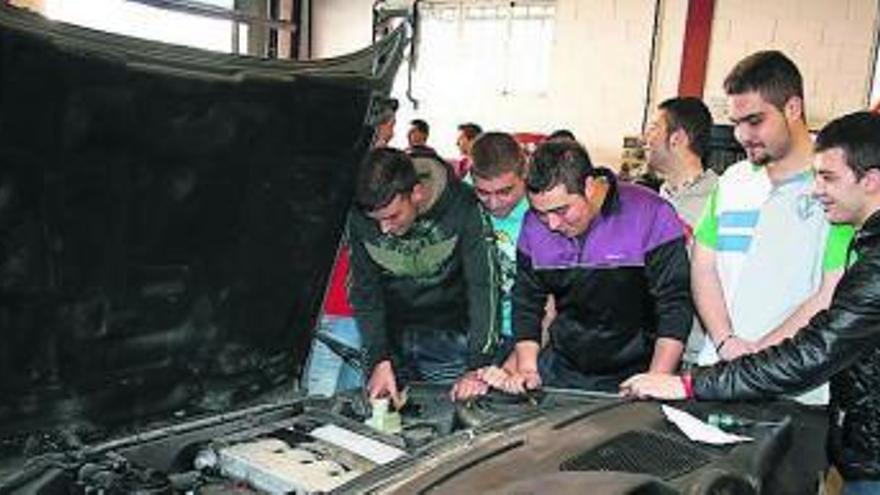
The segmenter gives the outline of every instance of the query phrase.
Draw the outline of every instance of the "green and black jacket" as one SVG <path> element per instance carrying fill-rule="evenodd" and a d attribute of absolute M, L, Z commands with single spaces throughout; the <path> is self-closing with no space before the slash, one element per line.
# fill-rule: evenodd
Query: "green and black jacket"
<path fill-rule="evenodd" d="M 404 236 L 383 235 L 375 222 L 355 207 L 349 219 L 352 282 L 350 298 L 365 344 L 367 373 L 381 360 L 391 359 L 397 370 L 398 354 L 393 344 L 404 330 L 424 332 L 459 329 L 468 336 L 468 368 L 473 369 L 489 362 L 498 337 L 499 317 L 499 298 L 491 223 L 479 207 L 477 198 L 469 186 L 450 179 L 445 166 L 426 165 L 417 160 L 416 165 L 423 182 L 432 192 L 432 202 Z"/>

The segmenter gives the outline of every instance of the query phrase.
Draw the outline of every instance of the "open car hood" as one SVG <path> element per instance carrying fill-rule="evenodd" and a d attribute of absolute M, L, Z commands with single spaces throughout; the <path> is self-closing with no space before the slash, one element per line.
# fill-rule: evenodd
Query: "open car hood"
<path fill-rule="evenodd" d="M 382 97 L 388 93 L 407 38 L 402 28 L 368 49 L 339 59 L 300 63 L 226 55 L 129 38 L 51 22 L 15 8 L 0 6 L 0 326 L 0 440 L 80 422 L 100 428 L 120 426 L 174 412 L 178 415 L 224 410 L 269 390 L 294 390 L 350 202 L 354 167 L 368 147 Z"/>

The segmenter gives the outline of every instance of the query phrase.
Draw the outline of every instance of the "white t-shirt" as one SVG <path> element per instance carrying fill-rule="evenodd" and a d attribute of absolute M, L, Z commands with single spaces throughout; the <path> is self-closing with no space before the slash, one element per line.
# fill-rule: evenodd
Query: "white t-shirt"
<path fill-rule="evenodd" d="M 779 184 L 772 185 L 765 168 L 743 161 L 732 166 L 724 173 L 710 199 L 695 233 L 696 242 L 715 251 L 716 265 L 733 331 L 737 336 L 755 342 L 786 320 L 809 297 L 819 289 L 824 272 L 843 268 L 847 246 L 852 234 L 852 227 L 834 227 L 835 233 L 825 216 L 821 204 L 812 196 L 814 179 L 811 170 L 806 170 Z M 828 388 L 826 384 L 798 397 L 799 401 L 810 404 L 828 404 Z M 708 339 L 697 359 L 701 366 L 719 361 L 712 341 Z"/>

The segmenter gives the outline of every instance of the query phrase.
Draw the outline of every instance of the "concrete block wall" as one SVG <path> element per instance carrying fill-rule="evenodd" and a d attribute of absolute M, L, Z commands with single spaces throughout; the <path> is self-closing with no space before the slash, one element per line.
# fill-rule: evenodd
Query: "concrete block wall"
<path fill-rule="evenodd" d="M 548 91 L 540 94 L 487 94 L 483 92 L 457 92 L 454 102 L 431 97 L 431 93 L 416 91 L 421 104 L 417 111 L 408 106 L 403 97 L 405 86 L 399 84 L 395 91 L 402 101 L 393 145 L 404 146 L 407 123 L 413 117 L 425 118 L 432 126 L 430 143 L 444 155 L 455 156 L 454 144 L 457 124 L 468 121 L 478 122 L 486 129 L 546 133 L 558 128 L 570 128 L 586 144 L 595 162 L 617 168 L 621 156 L 623 135 L 640 133 L 646 99 L 655 0 L 557 0 L 552 56 Z M 364 10 L 360 4 L 370 4 L 367 0 L 323 0 L 315 6 L 315 52 L 318 57 L 340 55 L 339 48 L 355 49 L 369 43 L 369 30 L 364 32 L 360 24 L 348 34 L 340 23 L 356 18 L 361 23 L 369 23 L 369 10 Z M 420 87 L 440 86 L 444 81 L 433 81 Z M 449 92 L 436 88 L 437 95 Z M 330 40 L 338 34 L 339 40 Z"/>
<path fill-rule="evenodd" d="M 558 127 L 570 127 L 589 150 L 595 162 L 617 168 L 621 157 L 623 136 L 640 132 L 646 103 L 655 5 L 654 0 L 560 0 L 557 4 L 557 20 L 550 91 L 548 95 L 553 113 L 541 115 L 537 130 L 547 130 Z"/>
<path fill-rule="evenodd" d="M 655 53 L 655 71 L 653 85 L 651 92 L 650 109 L 655 108 L 657 104 L 670 97 L 677 95 L 679 82 L 688 6 L 688 2 L 683 0 L 661 1 L 661 19 L 658 43 Z"/>
<path fill-rule="evenodd" d="M 704 98 L 709 102 L 716 120 L 726 120 L 723 87 L 723 79 L 735 63 L 751 52 L 767 49 L 780 49 L 795 61 L 804 76 L 805 98 L 808 121 L 811 127 L 818 128 L 836 116 L 867 107 L 873 75 L 871 70 L 877 30 L 878 3 L 874 0 L 716 0 Z"/>
<path fill-rule="evenodd" d="M 408 119 L 417 116 L 432 122 L 432 143 L 447 154 L 454 154 L 455 124 L 466 121 L 478 121 L 488 129 L 545 132 L 561 127 L 571 128 L 588 147 L 595 162 L 618 167 L 624 135 L 640 134 L 644 110 L 677 93 L 688 0 L 662 0 L 659 39 L 656 54 L 654 79 L 647 102 L 649 61 L 655 0 L 558 0 L 549 90 L 543 95 L 498 95 L 493 97 L 460 95 L 455 102 L 423 100 L 418 112 L 404 105 L 398 115 L 397 144 L 402 145 Z M 812 127 L 817 128 L 835 116 L 868 106 L 878 20 L 877 0 L 716 0 L 704 98 L 718 121 L 726 121 L 726 99 L 722 86 L 723 77 L 738 60 L 759 49 L 777 48 L 791 55 L 805 76 L 807 116 Z M 370 0 L 323 0 L 315 3 L 315 56 L 334 56 L 364 46 L 370 42 Z"/>
<path fill-rule="evenodd" d="M 368 46 L 372 39 L 372 0 L 312 0 L 312 52 L 314 58 L 325 58 L 350 53 Z"/>

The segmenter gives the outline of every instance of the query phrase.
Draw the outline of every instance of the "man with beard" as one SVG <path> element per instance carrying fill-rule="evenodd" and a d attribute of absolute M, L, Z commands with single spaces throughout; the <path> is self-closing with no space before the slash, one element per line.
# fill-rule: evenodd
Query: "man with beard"
<path fill-rule="evenodd" d="M 700 99 L 692 97 L 674 97 L 661 102 L 645 132 L 645 144 L 648 168 L 663 179 L 659 189 L 660 195 L 669 201 L 685 224 L 691 245 L 693 228 L 698 222 L 707 200 L 717 184 L 718 178 L 714 171 L 705 168 L 703 159 L 708 153 L 712 122 L 712 117 L 708 109 Z M 694 364 L 705 343 L 705 333 L 696 318 L 685 349 L 682 362 L 687 366 Z"/>
<path fill-rule="evenodd" d="M 659 104 L 653 117 L 645 132 L 645 144 L 648 167 L 663 179 L 659 192 L 661 196 L 670 201 L 691 232 L 697 223 L 707 200 L 716 184 L 718 177 L 713 170 L 705 168 L 704 159 L 708 152 L 712 123 L 712 117 L 708 109 L 700 99 L 692 97 L 675 97 L 666 100 Z"/>
<path fill-rule="evenodd" d="M 832 293 L 843 272 L 847 247 L 852 236 L 852 227 L 832 226 L 822 213 L 821 205 L 812 195 L 814 177 L 810 167 L 813 161 L 813 149 L 805 118 L 802 77 L 794 63 L 779 51 L 764 51 L 753 54 L 739 62 L 728 75 L 724 83 L 729 105 L 729 116 L 735 127 L 735 136 L 747 153 L 747 159 L 733 165 L 723 174 L 709 199 L 695 233 L 692 264 L 692 283 L 695 305 L 709 337 L 698 357 L 698 364 L 705 365 L 725 361 L 769 347 L 794 335 L 818 311 L 828 307 Z M 799 401 L 818 406 L 811 414 L 818 432 L 795 432 L 802 441 L 803 463 L 819 471 L 825 464 L 820 442 L 807 440 L 822 438 L 828 391 L 826 384 L 799 397 Z"/>
<path fill-rule="evenodd" d="M 815 192 L 830 221 L 854 224 L 858 229 L 849 261 L 854 261 L 838 284 L 828 310 L 819 313 L 793 337 L 769 349 L 710 367 L 697 368 L 681 376 L 653 374 L 638 375 L 622 383 L 623 394 L 640 398 L 718 400 L 753 400 L 810 388 L 830 378 L 832 399 L 829 420 L 828 450 L 835 465 L 845 480 L 844 495 L 880 494 L 880 437 L 880 412 L 876 406 L 880 392 L 880 283 L 880 116 L 860 111 L 830 122 L 818 135 L 816 141 L 817 150 Z M 813 487 L 795 487 L 786 491 L 794 493 L 817 493 Z M 758 292 L 770 301 L 777 295 L 771 289 Z M 797 431 L 791 452 L 799 456 Z M 763 486 L 766 493 L 781 493 L 769 486 Z"/>

